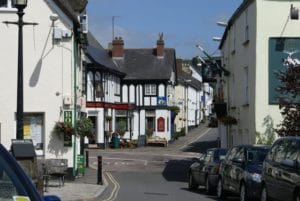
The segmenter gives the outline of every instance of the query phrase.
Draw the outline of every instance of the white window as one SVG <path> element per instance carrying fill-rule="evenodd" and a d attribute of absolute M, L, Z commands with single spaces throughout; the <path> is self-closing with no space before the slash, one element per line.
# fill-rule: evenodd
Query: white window
<path fill-rule="evenodd" d="M 0 11 L 3 10 L 7 11 L 8 10 L 16 11 L 15 7 L 14 9 L 12 5 L 12 0 L 0 0 Z"/>
<path fill-rule="evenodd" d="M 87 77 L 87 101 L 94 101 L 94 84 L 93 86 L 94 81 L 94 77 L 92 72 L 88 72 Z"/>
<path fill-rule="evenodd" d="M 96 72 L 95 77 L 95 85 L 94 83 L 95 95 L 96 101 L 101 101 L 101 98 L 104 97 L 103 88 L 101 78 L 101 76 L 99 72 Z"/>
<path fill-rule="evenodd" d="M 120 95 L 120 78 L 116 77 L 115 78 L 115 93 L 116 95 Z"/>
<path fill-rule="evenodd" d="M 154 84 L 146 84 L 145 87 L 145 95 L 155 96 L 156 94 L 156 85 Z"/>
<path fill-rule="evenodd" d="M 248 12 L 246 9 L 245 14 L 245 39 L 244 43 L 248 42 L 249 40 L 249 31 L 248 16 Z"/>
<path fill-rule="evenodd" d="M 245 84 L 244 82 L 244 100 L 245 100 L 244 104 L 249 104 L 249 82 L 248 71 L 248 67 L 245 67 L 244 70 L 245 79 L 244 80 Z"/>
<path fill-rule="evenodd" d="M 232 73 L 230 77 L 231 77 L 231 87 L 232 85 L 231 89 L 233 90 L 230 90 L 230 107 L 235 107 L 236 105 L 235 101 L 236 97 L 236 88 L 235 77 L 233 73 Z"/>

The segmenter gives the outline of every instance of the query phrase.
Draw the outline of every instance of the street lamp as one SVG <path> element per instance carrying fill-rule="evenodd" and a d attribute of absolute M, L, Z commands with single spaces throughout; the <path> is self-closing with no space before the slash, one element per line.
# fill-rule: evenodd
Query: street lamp
<path fill-rule="evenodd" d="M 18 10 L 17 14 L 18 16 L 18 44 L 18 72 L 17 79 L 18 77 L 17 86 L 17 116 L 16 114 L 17 119 L 17 123 L 16 128 L 17 126 L 17 131 L 16 135 L 17 139 L 23 139 L 23 126 L 24 122 L 23 99 L 23 48 L 23 21 L 24 9 L 27 5 L 27 0 L 14 0 L 12 1 L 14 8 L 15 6 Z"/>
<path fill-rule="evenodd" d="M 18 78 L 17 85 L 17 112 L 16 117 L 17 121 L 16 126 L 16 138 L 19 139 L 23 139 L 23 120 L 24 116 L 23 107 L 23 29 L 22 29 L 24 25 L 37 25 L 37 23 L 28 23 L 23 21 L 24 9 L 27 5 L 27 0 L 12 0 L 12 6 L 16 8 L 17 8 L 18 21 L 15 22 L 5 21 L 2 23 L 9 24 L 13 24 L 18 26 L 18 65 L 17 80 Z"/>
<path fill-rule="evenodd" d="M 188 113 L 188 83 L 189 83 L 193 80 L 189 79 L 184 79 L 183 81 L 185 86 L 184 90 L 185 94 L 184 97 L 185 95 L 185 101 L 184 99 L 185 103 L 184 107 L 185 111 L 185 120 L 186 118 L 185 127 L 185 133 L 187 136 L 188 132 L 188 116 L 189 118 Z"/>

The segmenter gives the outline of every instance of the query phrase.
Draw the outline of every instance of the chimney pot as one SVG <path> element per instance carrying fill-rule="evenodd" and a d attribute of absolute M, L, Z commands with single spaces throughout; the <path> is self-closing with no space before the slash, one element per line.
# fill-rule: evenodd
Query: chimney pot
<path fill-rule="evenodd" d="M 159 35 L 159 39 L 157 41 L 157 47 L 156 54 L 157 52 L 157 57 L 163 57 L 164 55 L 164 46 L 163 33 L 160 33 Z"/>

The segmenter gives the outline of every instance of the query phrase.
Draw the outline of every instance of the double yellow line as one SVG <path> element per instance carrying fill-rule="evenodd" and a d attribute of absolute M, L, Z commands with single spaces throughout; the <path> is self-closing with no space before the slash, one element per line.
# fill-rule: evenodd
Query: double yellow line
<path fill-rule="evenodd" d="M 111 173 L 107 172 L 105 172 L 105 176 L 107 176 L 103 178 L 104 180 L 104 184 L 108 186 L 109 182 L 108 184 L 106 177 L 108 178 L 113 185 L 113 191 L 112 189 L 110 196 L 106 199 L 102 201 L 114 201 L 117 197 L 120 187 L 119 183 L 115 180 Z"/>

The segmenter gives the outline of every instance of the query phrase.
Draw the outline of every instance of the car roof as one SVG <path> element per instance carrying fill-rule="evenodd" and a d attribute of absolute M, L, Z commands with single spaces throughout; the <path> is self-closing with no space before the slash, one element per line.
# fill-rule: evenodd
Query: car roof
<path fill-rule="evenodd" d="M 267 149 L 270 148 L 270 145 L 266 145 L 256 144 L 239 144 L 241 145 L 236 145 L 232 147 L 238 147 L 253 148 L 263 148 Z"/>
<path fill-rule="evenodd" d="M 210 148 L 206 150 L 208 151 L 206 152 L 211 151 L 226 151 L 229 149 L 225 148 Z"/>

